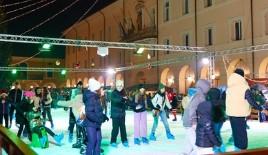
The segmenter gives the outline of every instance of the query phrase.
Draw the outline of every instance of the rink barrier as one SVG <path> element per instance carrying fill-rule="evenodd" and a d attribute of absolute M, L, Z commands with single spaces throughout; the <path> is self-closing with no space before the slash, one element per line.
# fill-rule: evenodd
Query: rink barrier
<path fill-rule="evenodd" d="M 253 149 L 240 151 L 238 152 L 228 152 L 221 154 L 218 155 L 268 155 L 268 147 L 264 147 L 264 148 Z"/>
<path fill-rule="evenodd" d="M 31 147 L 26 144 L 18 137 L 12 132 L 4 127 L 0 125 L 0 155 L 6 155 L 4 154 L 13 155 L 38 155 L 35 151 L 31 149 Z"/>

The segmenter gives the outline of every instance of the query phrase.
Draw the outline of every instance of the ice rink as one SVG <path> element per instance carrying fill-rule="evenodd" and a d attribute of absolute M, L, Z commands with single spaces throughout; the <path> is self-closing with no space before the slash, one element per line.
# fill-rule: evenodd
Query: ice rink
<path fill-rule="evenodd" d="M 184 142 L 185 142 L 184 128 L 182 127 L 182 123 L 180 115 L 178 115 L 178 121 L 175 122 L 171 121 L 174 116 L 170 115 L 171 119 L 169 119 L 170 128 L 176 139 L 174 140 L 167 140 L 164 127 L 160 120 L 156 133 L 157 141 L 152 141 L 147 145 L 143 144 L 139 146 L 133 144 L 133 121 L 133 112 L 128 110 L 126 118 L 126 124 L 128 139 L 130 147 L 126 149 L 121 143 L 120 134 L 118 137 L 117 142 L 119 143 L 118 148 L 113 148 L 109 146 L 110 137 L 111 133 L 112 121 L 107 122 L 102 125 L 102 147 L 105 151 L 104 154 L 107 155 L 179 155 L 185 146 Z M 44 149 L 34 148 L 37 153 L 41 155 L 79 155 L 79 149 L 73 149 L 72 144 L 68 142 L 68 123 L 69 111 L 65 111 L 62 109 L 53 109 L 52 112 L 55 128 L 54 129 L 55 133 L 64 132 L 65 135 L 62 146 L 57 146 L 53 144 L 53 140 L 50 136 L 50 141 L 49 148 Z M 249 148 L 253 148 L 268 147 L 268 123 L 260 123 L 257 121 L 247 121 L 250 128 L 248 131 L 249 143 Z M 224 125 L 222 131 L 222 135 L 228 151 L 231 151 L 233 148 L 231 144 L 226 144 L 228 140 L 231 135 L 231 129 L 228 120 Z M 151 113 L 148 113 L 148 135 L 149 135 L 153 122 L 153 118 Z M 17 127 L 13 124 L 12 131 L 17 132 Z M 22 138 L 26 143 L 30 143 L 27 138 Z M 50 126 L 49 121 L 46 125 Z M 74 141 L 75 143 L 75 136 Z"/>

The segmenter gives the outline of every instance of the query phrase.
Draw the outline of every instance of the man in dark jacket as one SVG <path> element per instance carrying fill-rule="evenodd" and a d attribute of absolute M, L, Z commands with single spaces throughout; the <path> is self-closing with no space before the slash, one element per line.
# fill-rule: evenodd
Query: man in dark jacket
<path fill-rule="evenodd" d="M 117 80 L 116 83 L 116 89 L 112 92 L 111 97 L 111 111 L 112 125 L 111 142 L 111 146 L 116 147 L 117 147 L 116 141 L 118 134 L 120 128 L 121 140 L 122 142 L 125 147 L 128 147 L 128 143 L 126 130 L 125 121 L 125 114 L 126 116 L 125 110 L 127 105 L 128 99 L 126 94 L 125 94 L 123 81 L 119 80 Z"/>
<path fill-rule="evenodd" d="M 101 133 L 101 124 L 107 120 L 109 119 L 103 114 L 103 110 L 101 105 L 99 91 L 101 87 L 100 83 L 94 79 L 90 79 L 89 82 L 89 90 L 84 91 L 83 100 L 85 104 L 85 113 L 86 115 L 85 124 L 87 132 L 88 143 L 87 146 L 86 155 L 100 155 L 101 151 L 101 148 L 100 150 L 102 136 Z"/>
<path fill-rule="evenodd" d="M 15 82 L 15 88 L 11 90 L 10 91 L 8 97 L 9 102 L 11 105 L 9 113 L 10 117 L 10 126 L 9 126 L 11 129 L 13 117 L 15 109 L 15 107 L 18 103 L 19 105 L 22 100 L 23 96 L 20 84 L 17 82 Z"/>

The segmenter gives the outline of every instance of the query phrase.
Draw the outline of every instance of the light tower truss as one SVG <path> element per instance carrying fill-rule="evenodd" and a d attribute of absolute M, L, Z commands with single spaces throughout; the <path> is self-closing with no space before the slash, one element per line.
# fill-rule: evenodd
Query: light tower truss
<path fill-rule="evenodd" d="M 81 40 L 67 39 L 38 37 L 30 36 L 12 35 L 6 34 L 0 34 L 0 41 L 9 42 L 26 43 L 39 44 L 43 44 L 45 43 L 53 45 L 71 46 L 82 47 L 105 47 L 109 48 L 126 49 L 134 49 L 136 50 L 140 48 L 143 48 L 147 50 L 157 50 L 170 51 L 191 52 L 206 52 L 207 50 L 206 48 L 202 47 L 194 47 L 182 46 L 166 45 L 148 44 L 132 43 L 112 42 L 99 41 Z"/>

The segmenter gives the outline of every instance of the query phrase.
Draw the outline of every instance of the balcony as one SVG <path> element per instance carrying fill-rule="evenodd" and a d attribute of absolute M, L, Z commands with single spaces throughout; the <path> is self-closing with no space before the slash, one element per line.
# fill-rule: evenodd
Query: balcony
<path fill-rule="evenodd" d="M 121 37 L 121 42 L 133 42 L 135 41 L 144 39 L 149 38 L 157 38 L 157 30 L 156 26 L 152 26 L 150 27 L 146 27 L 140 30 L 134 31 L 130 31 Z"/>

